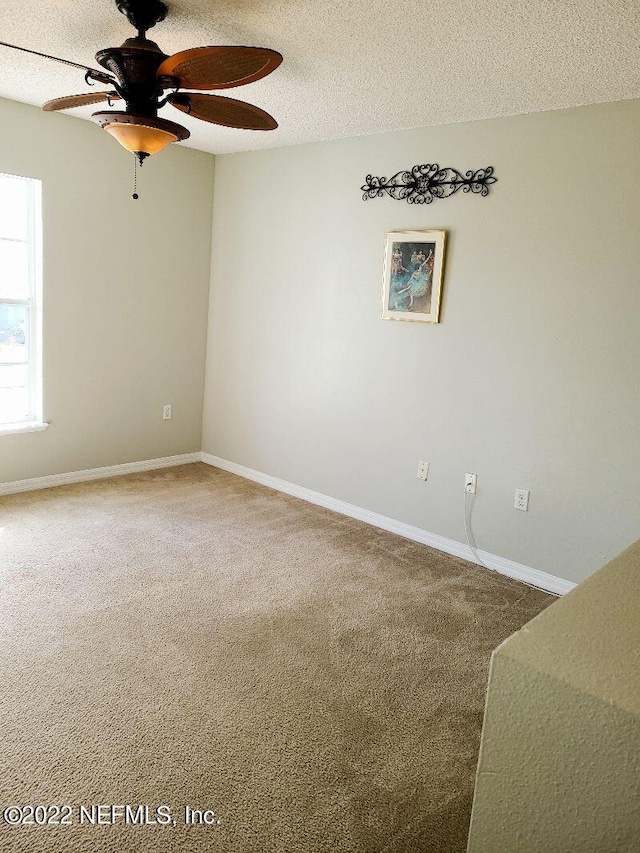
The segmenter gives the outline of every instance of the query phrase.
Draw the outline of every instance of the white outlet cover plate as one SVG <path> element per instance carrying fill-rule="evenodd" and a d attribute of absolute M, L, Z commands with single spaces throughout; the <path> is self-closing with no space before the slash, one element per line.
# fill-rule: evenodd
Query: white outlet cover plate
<path fill-rule="evenodd" d="M 429 467 L 429 462 L 419 461 L 418 465 L 418 469 L 417 478 L 421 480 L 426 481 L 428 477 Z"/>
<path fill-rule="evenodd" d="M 172 408 L 171 404 L 166 404 L 168 405 L 163 406 L 163 420 L 168 420 L 172 418 Z"/>
<path fill-rule="evenodd" d="M 477 475 L 472 473 L 467 473 L 465 476 L 465 491 L 472 494 L 476 494 L 477 490 Z"/>
<path fill-rule="evenodd" d="M 514 508 L 521 511 L 528 511 L 529 494 L 530 494 L 529 490 L 521 489 L 516 489 L 515 493 Z"/>

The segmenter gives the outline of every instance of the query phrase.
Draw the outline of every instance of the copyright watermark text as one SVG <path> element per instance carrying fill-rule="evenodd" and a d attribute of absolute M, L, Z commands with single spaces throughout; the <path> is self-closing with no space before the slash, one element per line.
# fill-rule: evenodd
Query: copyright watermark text
<path fill-rule="evenodd" d="M 213 809 L 197 809 L 186 805 L 176 813 L 169 805 L 92 804 L 75 806 L 69 805 L 41 805 L 5 806 L 0 813 L 0 821 L 9 826 L 62 826 L 83 825 L 106 826 L 121 825 L 175 827 L 179 824 L 195 826 L 220 826 L 222 821 Z"/>

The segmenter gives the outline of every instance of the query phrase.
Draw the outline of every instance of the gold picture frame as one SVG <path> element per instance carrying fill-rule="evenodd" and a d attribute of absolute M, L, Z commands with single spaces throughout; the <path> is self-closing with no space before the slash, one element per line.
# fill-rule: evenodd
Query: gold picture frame
<path fill-rule="evenodd" d="M 430 323 L 439 323 L 439 318 L 447 231 L 441 230 L 388 232 L 385 236 L 385 246 L 382 293 L 382 319 Z"/>

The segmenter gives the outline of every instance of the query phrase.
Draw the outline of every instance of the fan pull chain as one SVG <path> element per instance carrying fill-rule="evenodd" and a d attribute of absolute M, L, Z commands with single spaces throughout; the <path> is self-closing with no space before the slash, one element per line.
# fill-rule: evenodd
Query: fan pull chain
<path fill-rule="evenodd" d="M 136 154 L 134 154 L 134 190 L 132 196 L 132 200 L 138 200 L 139 196 L 137 192 L 137 174 L 138 158 Z"/>

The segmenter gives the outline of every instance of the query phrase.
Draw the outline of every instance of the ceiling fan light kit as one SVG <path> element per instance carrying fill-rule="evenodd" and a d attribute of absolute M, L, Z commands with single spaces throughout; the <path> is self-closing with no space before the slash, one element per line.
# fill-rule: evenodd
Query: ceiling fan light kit
<path fill-rule="evenodd" d="M 116 6 L 137 31 L 137 35 L 126 40 L 121 46 L 97 51 L 96 60 L 107 72 L 3 42 L 1 45 L 57 61 L 85 71 L 85 82 L 89 85 L 99 82 L 112 87 L 109 91 L 96 91 L 54 99 L 43 106 L 44 111 L 57 111 L 79 106 L 123 100 L 126 106 L 124 111 L 111 110 L 94 113 L 92 118 L 127 150 L 135 155 L 135 166 L 173 143 L 189 138 L 190 132 L 180 124 L 158 117 L 158 110 L 167 104 L 200 120 L 236 129 L 273 130 L 279 126 L 272 116 L 254 105 L 234 99 L 190 90 L 214 90 L 242 86 L 267 76 L 281 64 L 282 56 L 276 51 L 266 48 L 234 46 L 213 46 L 187 49 L 171 56 L 166 55 L 156 43 L 146 38 L 146 32 L 166 17 L 168 10 L 163 0 L 116 0 Z M 134 188 L 133 199 L 139 198 Z"/>
<path fill-rule="evenodd" d="M 146 157 L 156 154 L 168 145 L 189 138 L 190 134 L 188 130 L 181 125 L 161 118 L 136 115 L 124 112 L 112 111 L 94 113 L 92 118 L 128 151 L 136 155 L 141 166 Z"/>

